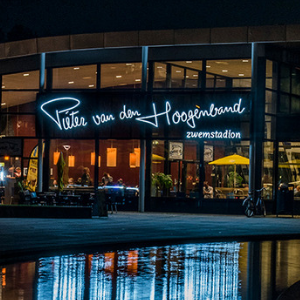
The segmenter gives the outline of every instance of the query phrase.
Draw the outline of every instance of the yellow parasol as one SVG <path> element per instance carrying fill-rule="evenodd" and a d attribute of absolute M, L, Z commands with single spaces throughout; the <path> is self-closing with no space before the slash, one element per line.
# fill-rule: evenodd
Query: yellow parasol
<path fill-rule="evenodd" d="M 235 154 L 233 155 L 227 156 L 216 160 L 209 163 L 209 164 L 220 165 L 234 165 L 234 186 L 235 188 L 236 180 L 236 175 L 235 177 L 236 171 L 236 165 L 249 165 L 249 159 L 245 157 Z"/>
<path fill-rule="evenodd" d="M 161 156 L 156 154 L 152 154 L 152 160 L 155 161 L 164 161 L 165 159 L 165 158 Z"/>

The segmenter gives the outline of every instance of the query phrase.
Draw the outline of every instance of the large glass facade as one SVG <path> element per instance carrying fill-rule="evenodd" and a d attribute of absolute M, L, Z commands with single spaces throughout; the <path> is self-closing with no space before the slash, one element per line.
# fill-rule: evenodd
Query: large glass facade
<path fill-rule="evenodd" d="M 249 161 L 250 132 L 250 120 L 251 62 L 251 58 L 219 59 L 189 59 L 149 60 L 147 67 L 147 92 L 142 92 L 142 65 L 140 57 L 129 61 L 116 59 L 86 64 L 72 63 L 60 66 L 48 67 L 45 89 L 46 93 L 59 93 L 59 95 L 95 95 L 94 104 L 89 110 L 106 110 L 109 105 L 113 108 L 118 105 L 128 113 L 125 124 L 108 127 L 105 120 L 100 125 L 106 128 L 98 135 L 91 130 L 78 138 L 74 135 L 43 135 L 38 118 L 36 100 L 39 96 L 39 70 L 2 75 L 1 104 L 1 136 L 6 137 L 21 138 L 22 152 L 19 156 L 22 163 L 22 175 L 25 180 L 28 173 L 31 151 L 37 144 L 37 137 L 49 139 L 49 186 L 54 190 L 57 184 L 57 157 L 62 153 L 65 163 L 65 173 L 63 183 L 65 189 L 73 185 L 90 187 L 92 189 L 103 186 L 103 174 L 109 174 L 112 186 L 120 185 L 135 189 L 134 196 L 138 195 L 140 172 L 140 143 L 142 138 L 150 139 L 152 147 L 145 149 L 146 180 L 149 184 L 146 197 L 153 198 L 199 199 L 204 197 L 203 184 L 208 184 L 212 189 L 211 197 L 226 201 L 230 199 L 240 199 L 247 195 L 249 182 L 249 163 L 226 165 L 219 165 L 214 161 L 234 155 L 240 155 Z M 298 99 L 297 70 L 287 67 L 278 75 L 278 64 L 268 59 L 266 63 L 265 122 L 265 156 L 263 168 L 263 183 L 272 186 L 274 179 L 274 166 L 267 154 L 273 150 L 276 137 L 276 117 L 278 102 L 280 112 L 297 112 Z M 193 124 L 185 120 L 185 111 L 192 108 L 209 112 L 212 103 L 216 107 L 240 106 L 240 110 L 245 109 L 245 113 L 234 119 L 236 129 L 242 136 L 236 139 L 187 138 L 189 134 L 196 135 L 201 131 L 193 131 Z M 128 127 L 131 112 L 142 110 L 144 106 L 149 111 L 148 124 L 156 125 L 145 131 L 143 126 Z M 231 126 L 227 119 L 217 117 L 211 120 L 203 117 L 199 123 L 206 125 L 204 134 L 210 133 L 211 126 L 224 131 Z M 157 123 L 150 121 L 154 102 L 156 111 L 161 113 Z M 87 170 L 90 181 L 83 184 L 82 177 Z M 184 126 L 190 126 L 190 132 L 182 135 Z M 174 108 L 174 116 L 168 111 L 169 107 L 166 101 Z M 234 101 L 240 101 L 235 99 L 243 99 L 241 105 Z M 270 177 L 266 183 L 266 176 Z"/>

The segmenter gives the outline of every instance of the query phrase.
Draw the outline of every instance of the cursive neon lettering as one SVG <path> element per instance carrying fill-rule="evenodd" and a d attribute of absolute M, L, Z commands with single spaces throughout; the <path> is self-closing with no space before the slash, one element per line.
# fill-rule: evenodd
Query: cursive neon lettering
<path fill-rule="evenodd" d="M 101 124 L 103 124 L 107 122 L 115 120 L 114 116 L 112 114 L 108 115 L 102 114 L 100 116 L 98 115 L 92 116 L 92 118 L 95 124 L 98 126 Z"/>
<path fill-rule="evenodd" d="M 123 106 L 123 111 L 120 112 L 119 116 L 121 120 L 126 119 L 131 119 L 136 116 L 141 116 L 141 114 L 136 110 L 137 111 L 129 110 L 131 109 L 126 110 L 126 105 Z"/>

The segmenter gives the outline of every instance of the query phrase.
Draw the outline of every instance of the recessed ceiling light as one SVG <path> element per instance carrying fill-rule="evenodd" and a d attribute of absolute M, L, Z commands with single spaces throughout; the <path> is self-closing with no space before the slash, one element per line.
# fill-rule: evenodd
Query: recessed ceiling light
<path fill-rule="evenodd" d="M 183 71 L 179 70 L 176 70 L 176 73 L 181 73 Z"/>
<path fill-rule="evenodd" d="M 189 64 L 193 62 L 191 61 L 186 61 L 186 63 L 190 63 Z"/>
<path fill-rule="evenodd" d="M 126 67 L 127 66 L 133 65 L 130 63 L 126 63 Z"/>
<path fill-rule="evenodd" d="M 5 103 L 1 103 L 1 106 L 5 106 L 7 104 Z"/>
<path fill-rule="evenodd" d="M 241 73 L 242 74 L 239 74 L 240 77 L 245 76 L 245 75 Z"/>
<path fill-rule="evenodd" d="M 222 70 L 223 73 L 227 73 L 229 71 L 227 70 Z"/>
<path fill-rule="evenodd" d="M 140 82 L 142 80 L 140 79 L 135 79 L 136 82 Z"/>
<path fill-rule="evenodd" d="M 5 87 L 5 85 L 3 85 L 2 88 L 3 90 Z"/>
<path fill-rule="evenodd" d="M 87 87 L 93 88 L 94 86 L 95 85 L 90 85 Z"/>
<path fill-rule="evenodd" d="M 224 65 L 228 65 L 228 62 L 222 61 L 217 61 L 214 63 Z"/>
<path fill-rule="evenodd" d="M 187 75 L 186 78 L 189 78 L 189 75 Z"/>
<path fill-rule="evenodd" d="M 197 74 L 193 74 L 193 77 L 198 77 L 198 75 Z"/>
<path fill-rule="evenodd" d="M 116 75 L 116 78 L 122 78 L 122 75 Z"/>
<path fill-rule="evenodd" d="M 28 75 L 30 74 L 26 73 L 22 75 L 25 77 L 30 76 Z"/>
<path fill-rule="evenodd" d="M 242 60 L 243 63 L 245 63 L 249 62 L 249 60 Z"/>
<path fill-rule="evenodd" d="M 209 65 L 207 65 L 206 68 L 211 68 L 211 66 Z"/>
<path fill-rule="evenodd" d="M 81 68 L 77 67 L 72 68 L 75 70 L 79 70 Z"/>
<path fill-rule="evenodd" d="M 69 81 L 68 84 L 74 84 L 74 81 Z"/>
<path fill-rule="evenodd" d="M 160 66 L 157 66 L 158 69 L 162 69 L 164 67 Z"/>

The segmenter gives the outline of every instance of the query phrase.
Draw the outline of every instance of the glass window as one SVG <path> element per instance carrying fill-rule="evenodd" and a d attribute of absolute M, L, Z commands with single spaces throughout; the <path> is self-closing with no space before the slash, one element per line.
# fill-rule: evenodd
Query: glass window
<path fill-rule="evenodd" d="M 209 88 L 214 88 L 215 84 L 215 78 L 217 77 L 211 74 L 207 73 L 206 76 L 206 87 Z"/>
<path fill-rule="evenodd" d="M 277 84 L 276 69 L 276 64 L 273 62 L 269 60 L 266 60 L 266 88 L 273 89 L 273 90 L 277 90 Z"/>
<path fill-rule="evenodd" d="M 227 198 L 244 197 L 248 194 L 249 172 L 249 142 L 247 141 L 235 142 L 237 143 L 221 141 L 206 141 L 204 156 L 205 164 L 205 181 L 207 181 L 209 186 L 213 187 L 213 196 L 216 198 Z M 245 163 L 237 164 L 236 165 L 212 163 L 214 161 L 221 158 L 225 158 L 235 154 L 237 154 L 245 158 Z"/>
<path fill-rule="evenodd" d="M 293 184 L 295 189 L 300 183 L 300 143 L 296 142 L 279 142 L 278 161 L 278 176 L 279 174 L 278 182 Z"/>
<path fill-rule="evenodd" d="M 27 72 L 17 73 L 13 74 L 5 75 L 2 76 L 2 89 L 18 89 L 16 90 L 25 89 L 39 89 L 39 71 L 29 71 Z"/>
<path fill-rule="evenodd" d="M 154 88 L 199 88 L 199 77 L 201 73 L 202 69 L 202 61 L 169 61 L 165 62 L 158 62 L 154 63 Z M 169 72 L 171 74 L 166 74 Z"/>
<path fill-rule="evenodd" d="M 31 154 L 33 150 L 38 144 L 38 139 L 24 139 L 23 148 L 23 157 L 30 157 Z"/>
<path fill-rule="evenodd" d="M 279 109 L 278 109 L 280 113 L 289 113 L 290 109 L 290 97 L 289 95 L 281 94 L 280 97 L 279 105 Z"/>
<path fill-rule="evenodd" d="M 167 69 L 167 67 L 165 63 L 154 63 L 154 80 L 153 87 L 156 88 L 166 88 Z"/>
<path fill-rule="evenodd" d="M 23 112 L 21 113 L 28 112 L 35 112 L 36 106 L 35 104 L 37 92 L 29 91 L 3 91 L 2 94 L 1 111 L 2 113 L 9 112 Z"/>
<path fill-rule="evenodd" d="M 199 198 L 199 160 L 197 159 L 198 155 L 198 143 L 194 141 L 162 141 L 154 140 L 152 146 L 152 184 L 151 197 L 157 197 L 164 196 L 170 197 L 184 197 Z"/>
<path fill-rule="evenodd" d="M 300 70 L 297 66 L 296 68 L 293 68 L 292 73 L 292 94 L 299 95 L 300 97 Z"/>
<path fill-rule="evenodd" d="M 116 64 L 101 64 L 101 88 L 141 88 L 142 72 L 142 63 L 120 63 Z"/>
<path fill-rule="evenodd" d="M 246 79 L 248 78 L 240 78 L 236 79 L 232 79 L 232 84 L 233 88 L 242 88 L 240 87 L 247 88 L 251 88 L 251 80 L 250 78 Z"/>
<path fill-rule="evenodd" d="M 267 90 L 265 96 L 265 113 L 275 114 L 276 112 L 277 92 L 272 92 Z"/>
<path fill-rule="evenodd" d="M 109 174 L 110 178 L 110 184 L 115 185 L 121 184 L 128 188 L 139 188 L 140 151 L 139 140 L 99 140 L 99 152 L 100 158 L 98 158 L 98 162 L 100 162 L 99 169 L 99 185 L 101 186 L 107 184 L 103 178 L 105 173 Z"/>
<path fill-rule="evenodd" d="M 215 87 L 218 88 L 225 88 L 226 86 L 227 79 L 228 81 L 229 79 L 223 77 L 217 76 L 216 75 Z"/>
<path fill-rule="evenodd" d="M 186 71 L 185 87 L 188 88 L 200 88 L 199 79 L 200 73 L 197 71 L 195 71 L 188 69 Z"/>
<path fill-rule="evenodd" d="M 24 136 L 32 137 L 36 136 L 36 131 L 35 116 L 33 115 L 20 115 L 2 114 L 1 117 L 1 135 L 4 136 Z"/>
<path fill-rule="evenodd" d="M 53 69 L 53 89 L 96 89 L 96 65 L 88 65 L 86 66 L 77 66 L 62 68 L 57 68 Z"/>
<path fill-rule="evenodd" d="M 174 88 L 183 88 L 184 86 L 184 69 L 180 67 L 172 66 L 171 71 L 171 87 Z"/>
<path fill-rule="evenodd" d="M 280 82 L 280 88 L 282 92 L 290 93 L 290 70 L 289 66 L 283 64 L 281 65 Z"/>
<path fill-rule="evenodd" d="M 276 118 L 274 116 L 266 115 L 265 116 L 265 139 L 273 139 L 274 141 L 276 132 L 275 129 L 275 122 Z"/>
<path fill-rule="evenodd" d="M 274 159 L 273 155 L 274 153 L 274 143 L 272 142 L 264 142 L 264 155 L 263 168 L 262 185 L 267 189 L 264 191 L 264 195 L 263 195 L 265 199 L 272 199 L 273 189 Z"/>
<path fill-rule="evenodd" d="M 300 98 L 295 96 L 292 96 L 291 99 L 291 113 L 300 113 Z"/>
<path fill-rule="evenodd" d="M 214 83 L 214 87 L 218 88 L 231 87 L 251 87 L 251 59 L 238 59 L 236 60 L 208 60 L 206 66 L 206 78 L 207 82 L 206 84 L 207 88 L 212 87 L 212 79 L 214 76 L 218 76 L 217 80 Z"/>
<path fill-rule="evenodd" d="M 60 154 L 62 153 L 65 162 L 64 173 L 63 181 L 66 188 L 71 188 L 75 186 L 94 186 L 94 165 L 91 164 L 91 155 L 95 150 L 95 144 L 94 140 L 51 140 L 50 147 L 50 186 L 55 187 L 58 177 L 57 168 L 58 159 Z"/>

